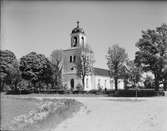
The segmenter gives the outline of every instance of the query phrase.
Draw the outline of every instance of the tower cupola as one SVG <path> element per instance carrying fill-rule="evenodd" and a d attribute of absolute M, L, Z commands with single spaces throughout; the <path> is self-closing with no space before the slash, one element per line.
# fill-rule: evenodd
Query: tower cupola
<path fill-rule="evenodd" d="M 86 35 L 83 29 L 84 28 L 81 28 L 79 24 L 81 23 L 78 21 L 77 22 L 77 27 L 76 27 L 72 30 L 71 37 L 71 47 L 74 48 L 72 47 L 77 47 L 84 46 L 84 45 L 86 42 Z"/>
<path fill-rule="evenodd" d="M 72 33 L 83 33 L 84 34 L 85 33 L 82 27 L 81 29 L 79 26 L 79 23 L 81 22 L 77 21 L 77 27 L 75 27 L 72 31 Z"/>

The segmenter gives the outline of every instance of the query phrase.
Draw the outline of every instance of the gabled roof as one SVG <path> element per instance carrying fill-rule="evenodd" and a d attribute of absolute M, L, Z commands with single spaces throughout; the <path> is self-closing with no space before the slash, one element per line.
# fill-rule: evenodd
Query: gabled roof
<path fill-rule="evenodd" d="M 109 77 L 109 70 L 105 69 L 98 68 L 94 67 L 94 75 L 105 76 Z"/>

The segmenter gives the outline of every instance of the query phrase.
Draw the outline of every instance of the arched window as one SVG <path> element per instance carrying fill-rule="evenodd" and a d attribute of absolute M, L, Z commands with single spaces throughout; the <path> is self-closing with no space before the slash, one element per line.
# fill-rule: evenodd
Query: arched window
<path fill-rule="evenodd" d="M 70 62 L 72 62 L 72 56 L 70 56 Z"/>
<path fill-rule="evenodd" d="M 74 37 L 73 41 L 74 39 L 73 43 L 73 47 L 76 47 L 77 45 L 77 37 Z"/>
<path fill-rule="evenodd" d="M 81 41 L 82 39 L 81 43 L 84 44 L 84 37 L 81 37 Z"/>
<path fill-rule="evenodd" d="M 70 83 L 71 87 L 71 90 L 75 89 L 74 88 L 74 79 L 71 79 Z"/>

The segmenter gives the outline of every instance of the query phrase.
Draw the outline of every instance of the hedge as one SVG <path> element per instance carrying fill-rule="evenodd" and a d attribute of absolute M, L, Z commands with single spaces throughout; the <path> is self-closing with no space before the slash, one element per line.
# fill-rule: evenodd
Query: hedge
<path fill-rule="evenodd" d="M 142 89 L 135 91 L 137 90 L 131 89 L 129 90 L 119 90 L 117 91 L 113 94 L 109 94 L 109 95 L 117 97 L 137 97 L 135 96 L 140 97 L 146 97 L 159 96 L 163 96 L 166 94 L 162 91 L 157 91 L 149 89 Z"/>
<path fill-rule="evenodd" d="M 29 94 L 33 92 L 30 90 L 9 90 L 5 93 L 7 94 L 11 94 L 15 95 L 20 94 Z"/>

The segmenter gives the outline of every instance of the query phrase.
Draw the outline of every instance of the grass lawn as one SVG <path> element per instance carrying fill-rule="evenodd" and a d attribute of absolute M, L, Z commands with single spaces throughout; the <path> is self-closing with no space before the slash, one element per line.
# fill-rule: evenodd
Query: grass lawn
<path fill-rule="evenodd" d="M 11 122 L 14 118 L 15 117 L 19 115 L 28 113 L 29 111 L 33 110 L 38 107 L 39 103 L 37 100 L 33 99 L 19 99 L 18 97 L 14 96 L 10 96 L 1 94 L 1 124 L 2 128 L 7 129 L 11 123 Z"/>
<path fill-rule="evenodd" d="M 78 111 L 81 105 L 82 104 L 78 102 L 73 100 L 68 99 L 63 99 L 59 100 L 55 99 L 50 100 L 46 98 L 43 97 L 43 99 L 38 99 L 32 98 L 32 95 L 7 95 L 1 94 L 1 130 L 8 130 L 10 129 L 28 131 L 46 131 L 56 127 L 55 126 L 65 119 L 71 116 L 74 112 Z"/>

